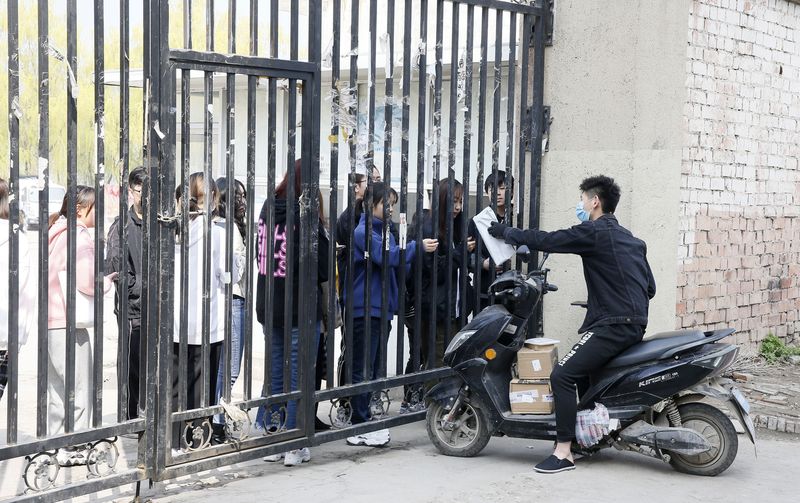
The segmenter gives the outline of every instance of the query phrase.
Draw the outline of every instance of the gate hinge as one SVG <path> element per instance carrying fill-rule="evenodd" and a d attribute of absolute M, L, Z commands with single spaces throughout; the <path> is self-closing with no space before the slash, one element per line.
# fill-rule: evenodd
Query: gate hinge
<path fill-rule="evenodd" d="M 550 126 L 552 122 L 551 111 L 551 107 L 545 104 L 542 108 L 542 117 L 540 123 L 542 128 L 541 135 L 537 130 L 537 123 L 531 120 L 533 113 L 533 107 L 527 107 L 524 112 L 525 116 L 525 121 L 531 125 L 530 133 L 525 141 L 525 151 L 533 152 L 534 141 L 541 138 L 542 144 L 542 155 L 549 151 L 549 138 Z"/>
<path fill-rule="evenodd" d="M 541 6 L 545 11 L 542 18 L 544 31 L 544 46 L 553 46 L 554 7 L 555 0 L 541 0 Z M 536 32 L 538 24 L 535 20 L 531 26 L 531 30 L 529 36 L 529 48 L 535 48 Z"/>

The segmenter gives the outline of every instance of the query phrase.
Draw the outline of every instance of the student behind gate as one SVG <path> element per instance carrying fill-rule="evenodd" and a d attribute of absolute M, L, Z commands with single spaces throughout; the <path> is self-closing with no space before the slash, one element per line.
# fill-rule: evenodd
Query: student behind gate
<path fill-rule="evenodd" d="M 175 248 L 175 300 L 172 375 L 173 381 L 172 409 L 177 411 L 181 379 L 185 380 L 187 388 L 187 409 L 199 408 L 204 401 L 210 406 L 214 404 L 214 396 L 222 347 L 225 336 L 224 310 L 225 306 L 225 286 L 227 281 L 238 282 L 242 275 L 242 262 L 234 259 L 232 270 L 227 271 L 225 228 L 218 225 L 211 225 L 209 234 L 210 244 L 209 270 L 205 270 L 204 262 L 206 231 L 209 217 L 205 213 L 205 203 L 208 196 L 212 215 L 219 202 L 219 191 L 213 179 L 205 180 L 202 171 L 190 175 L 188 182 L 189 225 L 187 229 L 181 229 Z M 209 372 L 203 376 L 203 300 L 206 275 L 210 275 L 209 300 L 210 304 L 209 331 Z M 199 446 L 189 430 L 185 432 L 183 424 L 175 424 L 173 434 L 173 448 L 182 448 L 183 442 L 195 448 Z M 188 322 L 186 328 L 188 339 L 186 367 L 181 368 L 179 359 L 181 324 L 181 313 L 188 309 Z M 178 213 L 182 211 L 183 186 L 179 185 L 175 190 Z M 188 244 L 188 254 L 186 258 L 186 270 L 182 270 L 182 244 L 185 240 Z M 183 276 L 188 277 L 188 290 L 182 293 L 181 286 Z M 208 393 L 203 397 L 203 378 L 208 383 Z M 204 418 L 193 420 L 194 427 L 201 425 Z"/>
<path fill-rule="evenodd" d="M 576 396 L 576 384 L 585 382 L 590 375 L 627 348 L 642 340 L 648 320 L 649 299 L 654 297 L 656 290 L 655 282 L 646 257 L 646 244 L 620 225 L 614 214 L 620 198 L 620 189 L 613 179 L 605 176 L 594 176 L 583 180 L 580 186 L 581 196 L 576 208 L 576 215 L 582 223 L 567 229 L 549 232 L 516 229 L 494 222 L 489 230 L 490 234 L 513 245 L 527 245 L 530 249 L 553 253 L 573 253 L 581 256 L 588 293 L 588 305 L 586 317 L 579 331 L 582 335 L 580 341 L 558 362 L 551 375 L 556 413 L 557 443 L 553 454 L 535 466 L 536 472 L 553 473 L 574 469 L 574 463 L 570 447 L 574 439 L 577 409 Z"/>
<path fill-rule="evenodd" d="M 416 232 L 418 218 L 422 219 L 421 225 L 423 238 L 434 238 L 437 243 L 436 252 L 419 257 L 414 261 L 413 269 L 422 268 L 422 278 L 421 291 L 416 291 L 415 271 L 407 279 L 407 305 L 414 305 L 416 295 L 421 297 L 421 312 L 414 315 L 421 317 L 421 354 L 420 363 L 427 368 L 436 368 L 441 366 L 446 342 L 460 330 L 461 302 L 460 280 L 463 275 L 468 274 L 467 263 L 468 257 L 463 254 L 462 223 L 463 219 L 462 208 L 464 191 L 461 183 L 454 180 L 451 192 L 449 179 L 443 179 L 439 182 L 438 199 L 432 203 L 438 205 L 438 213 L 437 222 L 432 221 L 432 210 L 424 210 L 422 215 L 415 215 L 410 228 Z M 415 321 L 413 317 L 405 319 L 409 330 L 409 337 L 413 340 Z M 475 240 L 467 238 L 467 254 L 475 250 Z M 407 387 L 405 391 L 405 402 L 409 401 L 413 388 Z M 411 358 L 406 367 L 406 373 L 418 370 L 411 368 Z M 452 236 L 448 239 L 448 223 L 452 223 Z M 452 253 L 452 266 L 448 269 L 448 253 Z M 435 329 L 435 339 L 431 341 L 431 328 Z M 430 349 L 434 355 L 434 361 L 429 361 Z M 472 308 L 467 301 L 467 316 Z M 436 277 L 432 274 L 436 263 Z M 470 279 L 466 278 L 469 292 Z M 448 277 L 452 290 L 448 290 Z M 450 212 L 448 203 L 453 204 Z M 429 347 L 432 341 L 434 348 Z M 434 284 L 436 289 L 434 298 Z"/>
<path fill-rule="evenodd" d="M 294 169 L 294 200 L 289 200 L 289 171 L 275 189 L 274 224 L 271 229 L 266 227 L 268 208 L 266 200 L 261 210 L 258 228 L 258 274 L 256 294 L 256 308 L 257 318 L 267 336 L 271 337 L 272 351 L 267 357 L 271 359 L 270 395 L 284 394 L 284 359 L 288 360 L 290 367 L 290 391 L 298 390 L 300 336 L 299 313 L 303 299 L 298 296 L 301 289 L 300 266 L 300 251 L 301 217 L 299 200 L 302 194 L 302 160 L 297 158 Z M 328 257 L 329 237 L 324 225 L 324 215 L 321 204 L 319 208 L 317 254 L 318 262 L 316 283 L 303 286 L 303 291 L 307 293 L 313 288 L 317 288 L 317 302 L 314 308 L 315 323 L 313 347 L 318 348 L 322 311 L 320 285 L 328 280 Z M 297 425 L 297 400 L 291 400 L 286 405 L 284 414 L 278 404 L 268 411 L 264 406 L 259 408 L 256 419 L 256 429 L 294 429 Z M 284 461 L 284 466 L 294 466 L 310 460 L 311 454 L 308 447 L 266 457 L 264 461 Z M 286 296 L 291 296 L 292 311 L 287 319 L 285 311 Z M 272 306 L 265 306 L 266 289 L 272 289 Z M 266 326 L 266 309 L 272 309 L 272 325 Z M 291 346 L 285 347 L 285 329 L 291 331 Z M 287 214 L 293 214 L 292 228 L 288 228 Z M 267 249 L 269 232 L 273 237 L 272 249 Z M 272 261 L 271 277 L 267 277 L 268 261 Z M 287 284 L 287 273 L 292 272 L 293 284 Z M 291 239 L 292 255 L 287 255 Z"/>
<path fill-rule="evenodd" d="M 2 398 L 8 379 L 8 362 L 9 352 L 8 329 L 9 285 L 10 246 L 9 237 L 9 186 L 7 181 L 0 177 L 0 398 Z M 33 331 L 37 312 L 37 300 L 36 272 L 34 264 L 36 253 L 31 250 L 26 237 L 24 233 L 18 233 L 18 267 L 19 287 L 18 292 L 14 292 L 14 296 L 18 296 L 18 349 L 26 343 L 29 333 Z"/>
<path fill-rule="evenodd" d="M 226 217 L 228 198 L 233 198 L 234 213 L 231 217 L 234 221 L 233 234 L 233 259 L 240 265 L 242 272 L 240 280 L 232 285 L 231 314 L 231 326 L 230 385 L 232 390 L 239 375 L 244 347 L 245 317 L 245 295 L 247 288 L 246 246 L 245 242 L 247 230 L 246 218 L 247 210 L 246 190 L 242 182 L 234 179 L 232 184 L 228 185 L 228 178 L 220 177 L 215 181 L 220 194 L 220 201 L 214 213 L 214 225 L 220 227 L 226 232 Z M 219 404 L 220 399 L 224 394 L 225 387 L 224 378 L 226 356 L 223 344 L 217 377 L 214 403 Z M 225 441 L 224 425 L 225 421 L 224 414 L 216 414 L 212 424 L 214 432 L 212 443 L 221 443 Z M 223 260 L 228 260 L 224 255 Z"/>
<path fill-rule="evenodd" d="M 128 320 L 122 320 L 123 333 L 119 333 L 119 337 L 128 337 L 128 353 L 125 357 L 128 365 L 127 383 L 128 387 L 127 407 L 128 419 L 138 418 L 140 369 L 141 339 L 140 335 L 141 323 L 142 265 L 143 241 L 143 221 L 142 192 L 146 176 L 146 169 L 140 166 L 131 171 L 128 178 L 128 197 L 132 204 L 127 214 L 129 219 L 126 223 L 126 246 L 121 246 L 119 230 L 120 221 L 118 216 L 109 228 L 105 263 L 107 272 L 121 272 L 124 260 L 126 264 L 127 284 L 127 292 L 120 292 L 121 282 L 117 279 L 117 291 L 115 297 L 115 314 L 119 317 L 121 313 L 120 302 L 127 302 Z"/>
<path fill-rule="evenodd" d="M 474 250 L 470 263 L 472 273 L 479 276 L 479 291 L 477 297 L 478 301 L 475 306 L 476 312 L 490 304 L 488 289 L 492 282 L 493 275 L 491 269 L 493 264 L 496 271 L 494 277 L 509 268 L 510 260 L 502 264 L 494 264 L 485 243 L 481 241 L 480 246 Z M 510 219 L 506 218 L 507 214 L 506 207 L 507 186 L 513 187 L 513 178 L 507 177 L 505 171 L 498 170 L 496 181 L 494 172 L 488 175 L 484 183 L 484 193 L 489 199 L 498 222 L 507 223 Z M 480 236 L 473 218 L 469 221 L 467 237 L 477 241 Z M 495 204 L 494 194 L 496 190 L 497 195 Z"/>
<path fill-rule="evenodd" d="M 399 289 L 396 276 L 401 266 L 409 270 L 416 254 L 416 241 L 409 242 L 406 250 L 405 263 L 400 262 L 401 249 L 390 231 L 385 233 L 388 245 L 384 240 L 384 220 L 390 220 L 397 200 L 397 193 L 385 183 L 377 182 L 372 184 L 366 199 L 371 201 L 372 211 L 368 215 L 366 207 L 354 232 L 354 260 L 352 301 L 353 309 L 352 346 L 353 361 L 352 384 L 377 378 L 380 372 L 381 355 L 379 351 L 381 344 L 388 339 L 389 331 L 381 327 L 382 293 L 387 292 L 387 314 L 392 318 L 397 310 Z M 347 444 L 352 445 L 382 446 L 390 441 L 389 429 L 347 437 Z M 370 391 L 352 398 L 352 424 L 362 424 L 370 419 Z M 435 251 L 437 244 L 434 239 L 425 239 L 423 249 L 428 253 Z M 383 284 L 382 267 L 389 267 L 388 284 Z M 369 305 L 365 304 L 367 289 L 369 290 Z M 366 323 L 369 318 L 369 333 L 366 332 Z M 368 219 L 371 220 L 371 229 L 367 229 Z M 364 374 L 367 365 L 371 374 Z M 384 248 L 388 262 L 384 263 Z M 371 276 L 367 285 L 367 271 Z M 368 340 L 369 354 L 365 354 Z"/>
<path fill-rule="evenodd" d="M 75 359 L 74 390 L 66 390 L 66 303 L 59 273 L 66 271 L 69 258 L 67 240 L 69 204 L 68 195 L 65 195 L 59 212 L 49 217 L 48 268 L 48 435 L 55 435 L 64 432 L 65 420 L 65 403 L 69 392 L 74 392 L 74 432 L 89 428 L 93 413 L 93 355 L 88 328 L 75 328 Z M 91 232 L 95 222 L 95 192 L 92 187 L 78 185 L 76 189 L 76 250 L 75 276 L 78 295 L 95 296 L 94 256 L 94 241 Z M 66 457 L 58 461 L 64 465 L 85 464 L 88 446 L 81 446 L 62 450 L 58 453 Z M 116 274 L 112 273 L 104 278 L 105 292 L 111 288 Z"/>

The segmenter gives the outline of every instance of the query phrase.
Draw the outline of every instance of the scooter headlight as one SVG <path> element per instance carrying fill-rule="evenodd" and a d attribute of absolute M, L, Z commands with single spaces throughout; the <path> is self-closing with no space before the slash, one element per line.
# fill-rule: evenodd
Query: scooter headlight
<path fill-rule="evenodd" d="M 468 330 L 457 333 L 456 336 L 451 340 L 444 354 L 448 354 L 453 352 L 456 350 L 474 334 L 476 333 L 476 330 Z"/>

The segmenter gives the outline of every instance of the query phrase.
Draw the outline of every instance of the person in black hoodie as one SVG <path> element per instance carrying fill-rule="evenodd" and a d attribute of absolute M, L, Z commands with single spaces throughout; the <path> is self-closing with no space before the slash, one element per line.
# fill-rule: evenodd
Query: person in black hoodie
<path fill-rule="evenodd" d="M 141 323 L 142 259 L 143 248 L 142 193 L 147 171 L 141 165 L 129 173 L 128 182 L 128 197 L 132 204 L 127 214 L 128 218 L 126 225 L 126 245 L 124 252 L 120 242 L 120 221 L 118 216 L 109 228 L 106 249 L 105 270 L 110 273 L 122 271 L 122 260 L 126 261 L 128 283 L 126 293 L 120 292 L 121 283 L 118 278 L 115 296 L 115 313 L 124 330 L 120 337 L 128 336 L 128 374 L 127 378 L 128 390 L 127 405 L 128 419 L 138 418 L 141 339 L 140 335 Z M 119 320 L 121 313 L 121 302 L 128 302 L 127 320 Z"/>
<path fill-rule="evenodd" d="M 414 215 L 411 226 L 411 233 L 416 232 L 418 218 L 422 218 L 421 225 L 422 236 L 417 236 L 417 239 L 433 238 L 438 240 L 437 252 L 417 256 L 413 264 L 411 273 L 407 278 L 407 307 L 415 306 L 415 295 L 421 297 L 421 310 L 406 318 L 410 341 L 415 339 L 415 316 L 421 316 L 421 333 L 419 337 L 421 344 L 420 364 L 426 368 L 441 367 L 445 346 L 450 339 L 460 328 L 461 304 L 459 284 L 460 275 L 467 274 L 467 256 L 463 255 L 462 212 L 464 191 L 461 183 L 454 180 L 452 194 L 449 190 L 450 180 L 442 179 L 438 186 L 438 199 L 432 203 L 438 204 L 438 215 L 436 225 L 432 222 L 432 211 L 424 210 L 422 215 Z M 452 239 L 448 239 L 448 208 L 452 204 Z M 405 399 L 401 407 L 410 405 L 413 387 L 408 387 L 405 391 Z M 420 291 L 416 290 L 416 270 L 422 267 L 422 282 Z M 467 238 L 467 252 L 472 253 L 475 248 L 475 240 Z M 448 269 L 448 251 L 452 252 L 452 267 Z M 406 367 L 406 373 L 414 372 L 410 359 Z M 432 351 L 434 359 L 429 362 L 429 355 Z M 432 274 L 436 262 L 436 277 Z M 449 276 L 451 290 L 447 290 Z M 436 331 L 432 339 L 431 330 Z M 472 308 L 467 304 L 468 312 Z"/>
<path fill-rule="evenodd" d="M 284 393 L 284 352 L 288 349 L 290 353 L 290 389 L 295 392 L 298 388 L 299 364 L 298 360 L 300 331 L 298 322 L 300 281 L 300 208 L 298 200 L 302 192 L 301 177 L 302 160 L 295 161 L 294 173 L 293 194 L 290 194 L 289 171 L 275 190 L 274 219 L 270 228 L 267 227 L 269 209 L 266 200 L 261 211 L 258 227 L 258 243 L 257 248 L 258 274 L 256 292 L 256 315 L 266 334 L 272 335 L 271 371 L 269 395 Z M 290 401 L 286 406 L 285 419 L 281 422 L 278 407 L 272 407 L 269 420 L 264 406 L 259 409 L 256 420 L 256 427 L 268 429 L 279 425 L 288 429 L 296 428 L 296 401 Z M 318 253 L 316 323 L 314 347 L 318 346 L 322 313 L 319 285 L 328 280 L 328 253 Z M 284 464 L 288 466 L 297 465 L 310 460 L 310 452 L 307 447 L 264 459 L 270 461 L 277 461 L 284 457 Z M 324 214 L 320 204 L 317 250 L 328 250 L 329 238 L 324 225 Z M 287 329 L 291 334 L 292 348 L 284 348 L 284 339 Z M 267 289 L 272 291 L 272 304 L 265 306 Z M 286 312 L 287 295 L 291 300 L 291 312 Z M 267 250 L 269 233 L 273 237 L 272 248 Z M 292 284 L 287 286 L 287 276 L 292 276 Z M 271 319 L 267 320 L 267 309 L 271 309 Z M 291 218 L 291 228 L 287 228 L 289 214 Z M 272 268 L 267 266 L 271 260 Z M 307 292 L 308 285 L 303 285 Z"/>

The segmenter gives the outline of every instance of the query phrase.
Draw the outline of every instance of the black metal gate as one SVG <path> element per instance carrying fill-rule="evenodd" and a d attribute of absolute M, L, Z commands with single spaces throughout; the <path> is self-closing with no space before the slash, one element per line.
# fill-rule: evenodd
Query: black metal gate
<path fill-rule="evenodd" d="M 499 265 L 481 255 L 481 237 L 470 230 L 469 219 L 488 206 L 515 227 L 537 227 L 541 159 L 548 121 L 542 101 L 544 58 L 551 13 L 550 1 L 512 2 L 497 0 L 250 0 L 247 12 L 236 12 L 239 3 L 142 1 L 141 73 L 132 57 L 131 26 L 138 22 L 127 0 L 119 1 L 119 71 L 107 71 L 108 52 L 103 27 L 109 6 L 95 1 L 92 81 L 78 70 L 80 19 L 76 0 L 66 1 L 66 51 L 48 23 L 54 13 L 46 0 L 38 0 L 36 91 L 19 85 L 29 44 L 20 41 L 20 8 L 34 1 L 8 1 L 9 213 L 4 218 L 0 183 L 0 217 L 9 221 L 7 265 L 8 305 L 8 376 L 5 441 L 0 443 L 0 473 L 19 482 L 0 488 L 0 495 L 49 502 L 138 482 L 165 479 L 418 421 L 426 415 L 419 394 L 427 383 L 448 375 L 440 356 L 453 334 L 490 301 L 485 287 L 503 267 L 526 267 L 513 261 Z M 93 283 L 98 292 L 104 288 L 106 238 L 119 240 L 122 256 L 129 256 L 141 231 L 141 263 L 122 261 L 117 282 L 118 292 L 140 291 L 136 309 L 121 292 L 117 303 L 94 294 L 94 327 L 91 336 L 91 424 L 76 426 L 76 375 L 85 363 L 80 325 L 81 243 L 84 221 L 79 182 L 94 186 Z M 65 376 L 64 429 L 58 435 L 49 429 L 53 332 L 48 323 L 52 300 L 50 201 L 60 175 L 50 167 L 62 160 L 55 145 L 64 136 L 66 256 L 66 295 L 63 364 L 56 365 Z M 39 279 L 26 283 L 24 218 L 26 174 L 37 197 L 38 243 L 29 254 Z M 22 346 L 25 291 L 37 287 L 35 387 L 20 364 L 34 344 Z M 94 89 L 92 155 L 86 158 L 79 89 Z M 81 468 L 65 468 L 60 456 L 69 448 L 86 444 L 88 480 Z M 39 123 L 31 134 L 20 126 L 27 94 L 37 94 Z M 107 236 L 106 208 L 118 211 L 120 222 L 135 221 L 137 198 L 141 199 L 140 231 L 121 223 Z M 134 386 L 131 366 L 138 368 L 138 403 L 133 414 L 127 405 Z M 65 122 L 51 113 L 51 96 L 67 105 Z M 131 339 L 133 311 L 140 308 L 141 342 Z M 141 188 L 128 182 L 137 163 L 145 169 Z M 106 204 L 114 181 L 119 183 L 119 209 Z M 352 398 L 370 396 L 365 422 Z M 117 308 L 117 331 L 103 319 L 111 304 Z M 224 203 L 215 201 L 215 178 L 226 186 Z M 391 186 L 396 187 L 398 215 L 389 215 Z M 116 414 L 103 416 L 103 401 L 116 401 Z M 439 239 L 437 250 L 426 254 L 423 239 Z M 371 196 L 386 189 L 382 212 Z M 35 156 L 25 150 L 30 135 L 37 139 Z M 317 431 L 315 417 L 331 424 L 331 430 Z M 356 238 L 362 213 L 364 233 L 377 240 Z M 19 398 L 35 392 L 29 412 Z M 237 200 L 237 178 L 246 197 Z"/>

